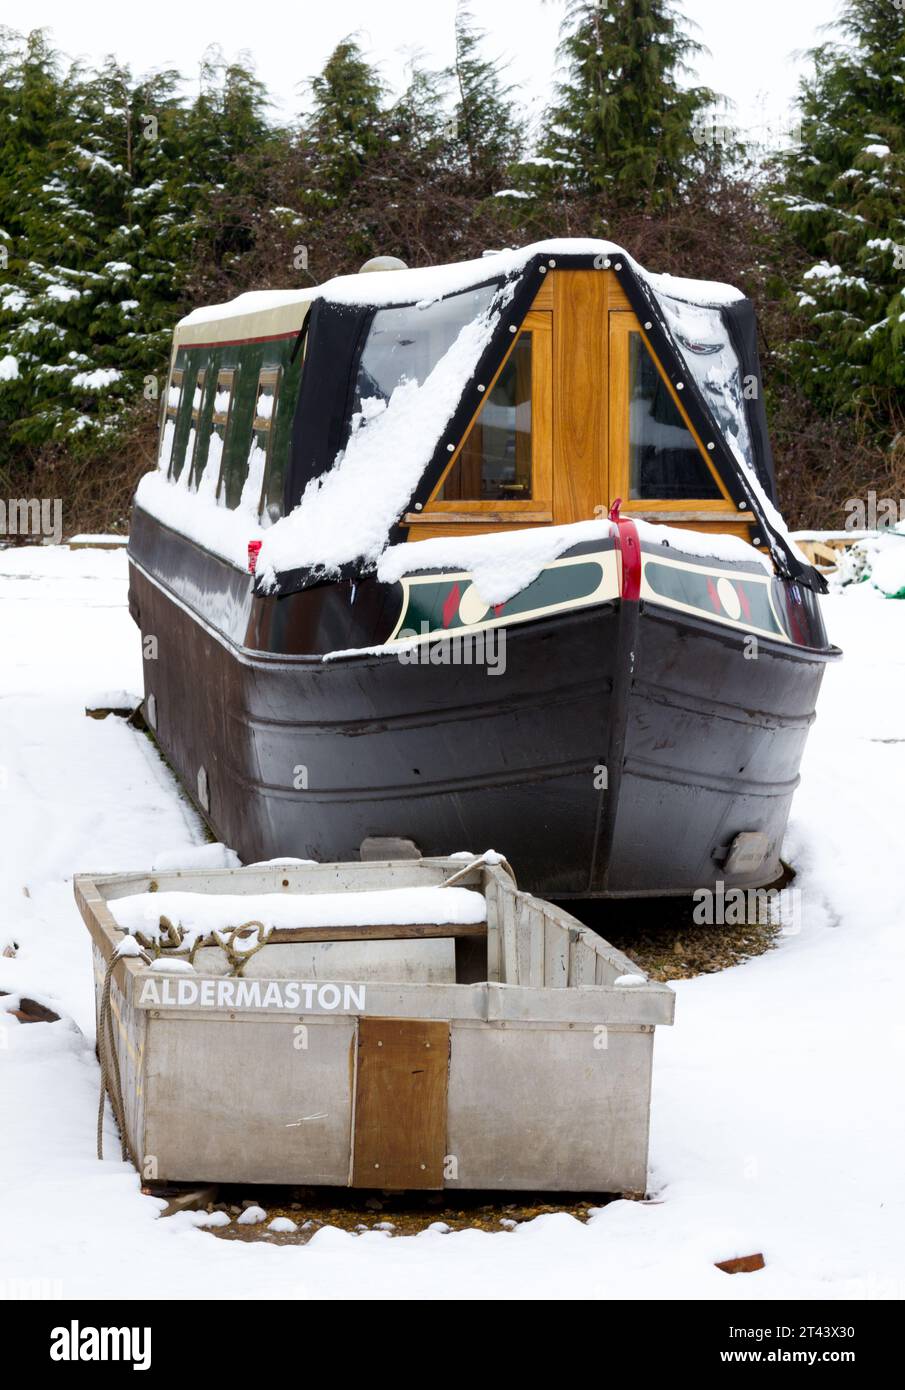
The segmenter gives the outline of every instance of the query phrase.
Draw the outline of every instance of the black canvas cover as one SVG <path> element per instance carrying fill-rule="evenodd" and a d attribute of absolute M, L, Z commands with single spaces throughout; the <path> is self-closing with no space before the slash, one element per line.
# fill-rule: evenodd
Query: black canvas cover
<path fill-rule="evenodd" d="M 753 303 L 747 299 L 742 299 L 722 308 L 722 315 L 740 363 L 743 377 L 754 384 L 754 389 L 746 394 L 745 400 L 747 417 L 754 453 L 756 471 L 761 484 L 771 501 L 776 505 L 777 499 L 773 459 L 769 436 L 757 340 L 757 321 Z"/>
<path fill-rule="evenodd" d="M 293 421 L 289 466 L 287 470 L 284 509 L 287 514 L 297 505 L 309 482 L 332 467 L 348 435 L 349 407 L 361 343 L 375 311 L 372 307 L 337 304 L 325 299 L 316 299 L 306 320 L 307 340 L 298 401 Z"/>

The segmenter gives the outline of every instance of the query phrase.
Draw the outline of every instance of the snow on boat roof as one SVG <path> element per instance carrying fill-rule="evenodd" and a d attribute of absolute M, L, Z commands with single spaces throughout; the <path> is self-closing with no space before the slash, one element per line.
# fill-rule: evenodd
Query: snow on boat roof
<path fill-rule="evenodd" d="M 462 262 L 419 269 L 373 271 L 335 278 L 316 288 L 248 293 L 226 304 L 197 309 L 177 325 L 176 346 L 297 334 L 312 303 L 363 308 L 415 305 L 420 310 L 484 284 L 500 287 L 491 304 L 469 321 L 423 383 L 406 380 L 394 390 L 384 409 L 352 432 L 343 448 L 306 482 L 300 502 L 262 533 L 240 508 L 226 520 L 220 507 L 209 507 L 210 517 L 184 516 L 183 500 L 159 473 L 142 478 L 135 500 L 178 529 L 202 530 L 207 546 L 239 563 L 249 536 L 262 536 L 257 572 L 264 589 L 277 588 L 280 574 L 306 572 L 312 582 L 338 574 L 345 565 L 374 566 L 439 450 L 443 433 L 461 405 L 465 388 L 490 348 L 503 313 L 526 275 L 572 265 L 627 271 L 641 288 L 673 349 L 695 381 L 703 372 L 685 340 L 698 331 L 698 319 L 746 302 L 742 292 L 725 284 L 646 272 L 621 246 L 603 239 L 549 239 Z M 760 482 L 751 450 L 745 406 L 738 391 L 729 395 L 732 362 L 708 358 L 703 382 L 697 382 L 699 400 L 743 490 L 733 501 L 750 506 L 761 519 L 775 558 L 789 557 L 797 574 L 813 573 Z"/>
<path fill-rule="evenodd" d="M 228 302 L 197 308 L 177 323 L 176 340 L 179 345 L 213 341 L 226 337 L 256 336 L 300 329 L 309 305 L 319 297 L 338 304 L 378 307 L 406 303 L 426 303 L 467 290 L 486 281 L 516 277 L 537 257 L 623 257 L 653 290 L 693 304 L 714 308 L 744 299 L 742 292 L 725 284 L 647 272 L 620 245 L 601 239 L 563 238 L 539 241 L 519 249 L 502 250 L 476 259 L 415 269 L 376 271 L 340 276 L 310 288 L 247 292 Z"/>

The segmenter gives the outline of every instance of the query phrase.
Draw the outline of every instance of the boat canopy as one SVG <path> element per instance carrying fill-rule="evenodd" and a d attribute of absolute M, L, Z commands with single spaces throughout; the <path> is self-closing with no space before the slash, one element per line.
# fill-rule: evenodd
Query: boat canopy
<path fill-rule="evenodd" d="M 613 274 L 704 448 L 732 506 L 751 515 L 779 573 L 820 591 L 825 582 L 797 549 L 777 509 L 774 473 L 766 420 L 753 305 L 738 291 L 726 285 L 649 273 L 620 247 L 602 240 L 552 240 L 454 265 L 340 277 L 312 290 L 240 296 L 233 304 L 195 311 L 177 329 L 176 347 L 226 333 L 233 337 L 279 317 L 281 331 L 299 325 L 295 351 L 305 356 L 285 475 L 283 516 L 264 530 L 258 574 L 281 589 L 372 571 L 383 550 L 406 537 L 405 515 L 421 511 L 431 499 L 540 291 L 551 270 L 603 270 Z"/>

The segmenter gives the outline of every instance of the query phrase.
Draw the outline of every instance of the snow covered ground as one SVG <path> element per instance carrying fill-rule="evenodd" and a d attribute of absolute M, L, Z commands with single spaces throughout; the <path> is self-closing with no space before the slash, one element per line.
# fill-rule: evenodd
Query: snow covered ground
<path fill-rule="evenodd" d="M 825 600 L 830 632 L 847 659 L 828 671 L 784 853 L 800 872 L 802 927 L 766 956 L 717 975 L 677 983 L 676 1027 L 657 1030 L 649 1203 L 614 1202 L 584 1225 L 565 1214 L 545 1215 L 508 1233 L 349 1234 L 327 1227 L 303 1247 L 217 1241 L 188 1214 L 160 1221 L 160 1201 L 140 1196 L 136 1173 L 122 1162 L 109 1116 L 104 1163 L 94 1157 L 98 1077 L 89 942 L 70 891 L 72 872 L 231 862 L 223 847 L 205 846 L 200 824 L 148 742 L 118 719 L 86 720 L 83 709 L 102 693 L 141 689 L 139 640 L 126 611 L 126 560 L 122 553 L 47 547 L 0 552 L 0 986 L 0 1120 L 0 1297 L 20 1297 L 28 1282 L 56 1297 L 403 1298 L 905 1298 L 905 1164 L 902 861 L 905 843 L 905 601 L 885 601 L 865 585 Z M 21 993 L 49 1003 L 64 1017 L 58 1024 L 21 1025 L 7 1011 Z M 728 1277 L 713 1262 L 762 1250 L 767 1268 L 753 1275 Z"/>

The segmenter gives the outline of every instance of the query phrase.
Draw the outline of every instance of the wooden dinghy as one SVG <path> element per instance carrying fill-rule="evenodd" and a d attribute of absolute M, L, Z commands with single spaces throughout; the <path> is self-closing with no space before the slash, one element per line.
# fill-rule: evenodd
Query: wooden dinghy
<path fill-rule="evenodd" d="M 674 995 L 667 986 L 649 981 L 629 959 L 562 910 L 517 889 L 507 865 L 493 856 L 405 862 L 252 866 L 244 869 L 76 877 L 75 896 L 92 939 L 101 1061 L 124 1146 L 146 1183 L 205 1182 L 343 1186 L 384 1189 L 560 1190 L 641 1195 L 646 1188 L 653 1029 L 673 1021 Z M 258 938 L 235 936 L 253 918 Z"/>

